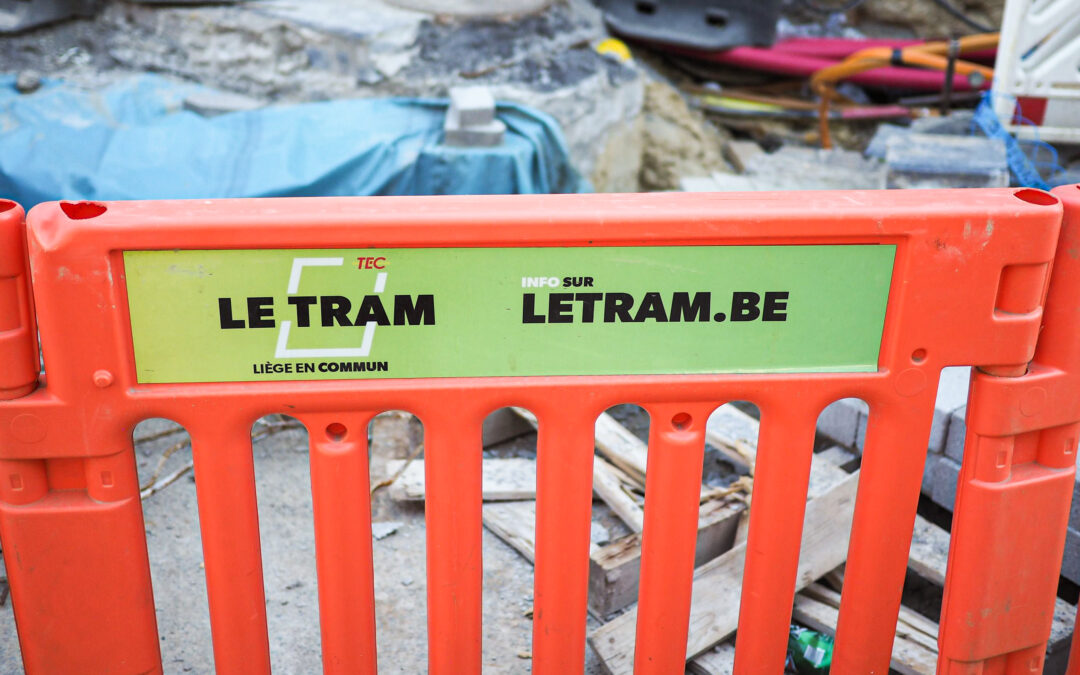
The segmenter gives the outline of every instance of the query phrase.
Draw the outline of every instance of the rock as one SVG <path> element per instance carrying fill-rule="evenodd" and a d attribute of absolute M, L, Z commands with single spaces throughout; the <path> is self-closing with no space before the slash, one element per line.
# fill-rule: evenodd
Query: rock
<path fill-rule="evenodd" d="M 642 190 L 680 190 L 680 179 L 685 176 L 728 171 L 722 151 L 728 138 L 726 133 L 713 126 L 697 111 L 692 111 L 677 90 L 664 82 L 650 80 L 645 89 L 642 166 L 639 183 Z"/>
<path fill-rule="evenodd" d="M 186 97 L 184 101 L 184 108 L 205 117 L 211 117 L 222 114 L 255 109 L 262 107 L 265 103 L 257 99 L 233 93 L 210 90 L 202 90 Z"/>
<path fill-rule="evenodd" d="M 604 57 L 592 47 L 607 38 L 599 12 L 585 0 L 569 0 L 518 18 L 447 19 L 374 0 L 267 0 L 231 5 L 154 6 L 110 2 L 94 20 L 60 24 L 0 41 L 0 56 L 11 70 L 31 68 L 93 88 L 135 72 L 151 71 L 267 102 L 296 102 L 364 96 L 444 97 L 452 87 L 483 85 L 500 101 L 524 104 L 550 114 L 560 123 L 575 167 L 600 190 L 638 190 L 645 76 L 635 63 Z"/>
<path fill-rule="evenodd" d="M 442 16 L 471 17 L 518 16 L 539 11 L 551 4 L 552 0 L 388 0 L 389 4 Z"/>
<path fill-rule="evenodd" d="M 393 534 L 402 527 L 403 523 L 399 521 L 392 521 L 388 522 L 372 522 L 372 535 L 375 540 L 381 540 Z"/>
<path fill-rule="evenodd" d="M 929 0 L 890 0 L 886 2 L 865 2 L 852 12 L 853 24 L 872 34 L 884 34 L 893 33 L 896 37 L 947 38 L 953 35 L 965 35 L 977 31 Z M 993 30 L 998 30 L 1001 24 L 1004 0 L 946 0 L 969 17 Z"/>
<path fill-rule="evenodd" d="M 826 150 L 787 145 L 772 153 L 762 153 L 748 159 L 746 175 L 734 175 L 715 172 L 705 179 L 688 177 L 682 179 L 681 186 L 685 191 L 745 191 L 823 189 L 877 189 L 884 186 L 885 167 L 880 161 L 863 158 L 861 153 L 837 149 Z"/>
<path fill-rule="evenodd" d="M 32 93 L 41 87 L 42 82 L 40 74 L 32 70 L 25 70 L 19 72 L 16 78 L 15 86 L 17 91 L 24 94 Z"/>

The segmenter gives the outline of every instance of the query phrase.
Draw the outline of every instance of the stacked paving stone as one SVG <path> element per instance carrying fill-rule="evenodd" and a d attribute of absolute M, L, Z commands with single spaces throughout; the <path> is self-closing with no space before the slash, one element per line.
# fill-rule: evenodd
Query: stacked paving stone
<path fill-rule="evenodd" d="M 495 101 L 490 90 L 485 87 L 459 87 L 450 89 L 450 101 L 444 125 L 444 143 L 449 146 L 466 147 L 493 147 L 501 144 L 506 130 L 506 125 L 495 117 Z"/>
<path fill-rule="evenodd" d="M 956 367 L 943 369 L 939 385 L 921 492 L 935 503 L 951 511 L 954 507 L 966 433 L 965 417 L 970 375 L 970 367 Z M 831 440 L 861 453 L 864 445 L 869 409 L 866 403 L 858 399 L 843 399 L 829 406 L 819 417 L 818 432 Z M 1062 575 L 1075 583 L 1080 583 L 1080 482 L 1076 482 L 1067 536 Z"/>

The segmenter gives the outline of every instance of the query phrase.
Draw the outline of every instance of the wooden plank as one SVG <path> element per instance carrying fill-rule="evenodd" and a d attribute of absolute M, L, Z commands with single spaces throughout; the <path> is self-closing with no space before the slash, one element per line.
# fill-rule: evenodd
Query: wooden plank
<path fill-rule="evenodd" d="M 890 668 L 904 675 L 934 675 L 937 663 L 937 650 L 909 639 L 905 635 L 906 627 L 898 622 L 898 633 L 894 641 Z M 806 591 L 796 596 L 793 612 L 793 621 L 817 631 L 834 635 L 839 613 L 838 608 L 814 598 Z"/>
<path fill-rule="evenodd" d="M 637 601 L 639 583 L 641 548 L 641 534 L 631 534 L 596 549 L 590 557 L 589 596 L 589 606 L 597 616 L 605 618 Z M 718 556 L 732 547 L 738 518 L 745 509 L 745 505 L 739 502 L 712 500 L 702 504 L 700 508 L 695 567 L 702 565 Z"/>
<path fill-rule="evenodd" d="M 688 662 L 686 672 L 692 675 L 733 675 L 734 669 L 735 646 L 730 642 L 724 642 Z"/>
<path fill-rule="evenodd" d="M 536 513 L 534 500 L 518 501 L 495 502 L 484 504 L 482 508 L 482 520 L 484 525 L 497 536 L 520 553 L 532 564 L 535 560 L 535 525 Z"/>
<path fill-rule="evenodd" d="M 486 501 L 508 501 L 528 499 L 536 499 L 536 473 L 535 460 L 524 458 L 493 458 L 482 460 L 482 498 Z M 411 461 L 400 476 L 394 481 L 391 492 L 395 499 L 410 501 L 420 501 L 425 499 L 425 462 L 421 459 Z M 387 476 L 394 476 L 408 460 L 389 460 L 386 465 Z"/>
<path fill-rule="evenodd" d="M 630 535 L 598 549 L 590 560 L 590 606 L 598 616 L 606 617 L 636 602 L 640 568 L 640 536 Z M 738 528 L 744 522 L 747 511 L 745 503 L 731 501 L 719 502 L 705 501 L 701 507 L 695 563 L 695 567 L 699 567 L 746 539 L 739 539 Z M 824 493 L 847 478 L 849 474 L 831 463 L 827 457 L 816 455 L 812 458 L 809 491 L 811 497 Z M 732 407 L 740 415 L 752 418 Z"/>
<path fill-rule="evenodd" d="M 944 586 L 948 556 L 950 536 L 947 531 L 922 517 L 917 515 L 914 527 L 911 547 L 909 551 L 909 558 L 908 567 L 922 578 L 939 586 Z"/>
<path fill-rule="evenodd" d="M 730 404 L 725 404 L 716 409 L 710 416 L 706 426 L 706 440 L 735 464 L 748 468 L 752 463 L 756 445 L 758 421 Z M 602 413 L 597 419 L 595 433 L 596 447 L 609 461 L 627 474 L 640 486 L 644 486 L 647 461 L 647 444 L 606 413 Z M 534 427 L 538 424 L 535 416 L 527 410 L 520 408 L 513 409 Z"/>
<path fill-rule="evenodd" d="M 706 423 L 706 441 L 732 463 L 747 470 L 752 474 L 756 455 L 759 421 L 731 404 L 725 404 L 713 411 Z"/>
<path fill-rule="evenodd" d="M 938 624 L 907 607 L 901 606 L 899 612 L 897 623 L 897 637 L 901 637 L 932 651 L 936 654 L 939 629 Z M 816 601 L 821 602 L 839 611 L 841 599 L 841 594 L 819 583 L 815 583 L 807 587 L 802 594 Z"/>
<path fill-rule="evenodd" d="M 595 427 L 596 447 L 609 461 L 630 476 L 640 487 L 644 488 L 647 459 L 647 444 L 641 440 L 607 413 L 602 413 L 597 419 Z"/>
<path fill-rule="evenodd" d="M 632 534 L 599 548 L 590 559 L 590 607 L 598 616 L 606 617 L 636 602 L 639 583 L 640 561 L 640 536 Z M 732 547 L 736 542 L 739 519 L 745 516 L 746 504 L 729 499 L 703 501 L 699 515 L 699 529 L 694 567 L 702 565 Z M 731 458 L 752 469 L 756 446 L 758 421 L 730 404 L 726 404 L 714 410 L 707 423 L 706 438 L 714 447 L 727 448 Z M 597 423 L 598 448 L 605 438 L 630 446 L 636 442 L 644 449 L 644 444 L 611 417 Z M 826 485 L 847 475 L 823 464 L 811 474 Z"/>
<path fill-rule="evenodd" d="M 698 655 L 731 635 L 737 627 L 746 544 L 739 545 L 695 571 L 693 583 L 693 598 L 689 621 L 688 658 Z M 808 501 L 796 584 L 799 590 L 844 562 L 846 557 L 858 479 L 857 471 L 822 494 Z M 631 675 L 632 665 L 637 613 L 635 608 L 595 630 L 589 637 L 590 643 L 612 675 Z"/>
<path fill-rule="evenodd" d="M 635 532 L 640 532 L 643 526 L 643 510 L 622 486 L 627 479 L 643 490 L 645 469 L 645 444 L 604 412 L 597 421 L 597 448 L 601 446 L 601 432 L 605 438 L 604 443 L 608 450 L 605 454 L 613 460 L 611 464 L 598 457 L 594 461 L 593 487 L 596 494 Z M 538 428 L 538 419 L 527 409 L 515 407 L 513 411 L 534 427 Z"/>
<path fill-rule="evenodd" d="M 644 510 L 624 487 L 624 475 L 600 456 L 594 456 L 593 477 L 593 490 L 633 532 L 641 532 L 643 528 Z"/>
<path fill-rule="evenodd" d="M 489 415 L 483 422 L 482 435 L 482 443 L 484 448 L 510 440 L 534 431 L 534 427 L 509 408 L 500 408 Z"/>

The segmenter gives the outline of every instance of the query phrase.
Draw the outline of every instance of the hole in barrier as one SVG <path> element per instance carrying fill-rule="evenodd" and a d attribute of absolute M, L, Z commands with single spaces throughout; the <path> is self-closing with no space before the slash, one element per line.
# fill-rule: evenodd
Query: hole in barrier
<path fill-rule="evenodd" d="M 732 401 L 719 406 L 711 412 L 707 418 L 699 418 L 694 424 L 704 424 L 706 443 L 704 457 L 702 494 L 698 512 L 698 536 L 694 564 L 697 568 L 745 541 L 748 532 L 749 516 L 749 498 L 757 455 L 760 410 L 752 403 L 745 401 Z M 695 583 L 692 597 L 707 591 L 704 586 Z"/>
<path fill-rule="evenodd" d="M 5 212 L 14 208 L 16 204 L 15 202 L 10 200 L 0 199 L 0 213 Z"/>
<path fill-rule="evenodd" d="M 833 402 L 819 412 L 811 448 L 784 447 L 785 452 L 792 453 L 787 461 L 799 461 L 793 453 L 810 452 L 810 468 L 805 496 L 806 502 L 802 526 L 802 532 L 827 532 L 829 537 L 837 540 L 846 538 L 851 529 L 855 508 L 856 484 L 850 474 L 858 468 L 870 409 L 864 400 L 857 398 L 845 398 Z M 815 556 L 800 546 L 799 551 L 800 574 L 812 572 L 811 577 L 822 577 L 818 589 L 832 600 L 838 600 L 843 585 L 843 566 L 833 569 L 815 568 Z"/>
<path fill-rule="evenodd" d="M 321 660 L 312 492 L 311 486 L 308 430 L 299 420 L 284 414 L 271 414 L 256 420 L 251 428 L 252 448 L 256 488 L 264 588 L 271 661 L 276 672 L 318 672 Z"/>
<path fill-rule="evenodd" d="M 650 425 L 649 413 L 639 405 L 620 404 L 608 408 L 597 417 L 594 426 L 596 452 L 593 475 L 594 495 L 590 536 L 594 573 L 590 573 L 589 606 L 594 615 L 607 619 L 638 600 L 638 581 L 637 566 L 640 561 L 640 532 L 643 522 L 645 473 Z"/>
<path fill-rule="evenodd" d="M 682 412 L 672 416 L 671 423 L 673 428 L 681 431 L 690 429 L 693 421 L 692 416 L 686 412 Z"/>
<path fill-rule="evenodd" d="M 347 427 L 343 423 L 335 422 L 328 425 L 325 430 L 328 439 L 334 442 L 339 443 L 343 441 L 347 437 L 348 431 Z"/>
<path fill-rule="evenodd" d="M 427 627 L 426 539 L 424 489 L 425 427 L 415 415 L 400 409 L 377 414 L 368 425 L 372 522 L 377 660 L 381 664 L 391 664 L 401 672 L 426 672 L 428 650 Z M 414 499 L 401 498 L 407 482 L 413 485 Z"/>
<path fill-rule="evenodd" d="M 1013 193 L 1016 198 L 1034 205 L 1048 206 L 1058 204 L 1058 199 L 1051 194 L 1043 191 L 1031 188 L 1025 188 Z"/>
<path fill-rule="evenodd" d="M 89 201 L 73 202 L 61 201 L 60 206 L 61 210 L 70 218 L 75 220 L 90 219 L 101 215 L 105 213 L 108 208 L 103 204 Z"/>
<path fill-rule="evenodd" d="M 923 348 L 918 348 L 912 352 L 911 358 L 912 362 L 917 364 L 921 363 L 925 361 L 927 357 L 927 350 Z"/>
<path fill-rule="evenodd" d="M 534 567 L 530 560 L 536 541 L 536 477 L 539 422 L 532 411 L 521 407 L 507 407 L 493 411 L 485 417 L 482 428 L 483 496 L 482 516 L 484 524 L 482 543 L 482 622 L 485 632 L 482 648 L 482 659 L 484 664 L 513 664 L 522 662 L 518 654 L 529 649 L 532 636 L 531 608 L 534 589 Z M 548 460 L 560 466 L 560 456 L 567 448 L 554 447 Z M 490 626 L 498 626 L 497 631 L 487 632 Z"/>
<path fill-rule="evenodd" d="M 636 2 L 634 6 L 638 14 L 651 15 L 655 14 L 657 7 L 655 2 L 641 0 Z"/>
<path fill-rule="evenodd" d="M 196 491 L 189 433 L 184 427 L 169 419 L 151 418 L 140 421 L 133 430 L 134 454 L 142 496 L 142 506 L 149 562 L 163 663 L 175 665 L 177 670 L 187 668 L 194 672 L 213 672 L 214 667 Z"/>

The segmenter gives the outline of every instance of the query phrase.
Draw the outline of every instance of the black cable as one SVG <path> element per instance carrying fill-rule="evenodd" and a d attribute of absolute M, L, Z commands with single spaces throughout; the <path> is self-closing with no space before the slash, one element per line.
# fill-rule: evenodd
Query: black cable
<path fill-rule="evenodd" d="M 987 26 L 971 18 L 959 9 L 954 6 L 947 0 L 933 0 L 933 2 L 952 16 L 961 21 L 970 27 L 982 33 L 989 33 L 998 32 L 994 28 Z"/>

